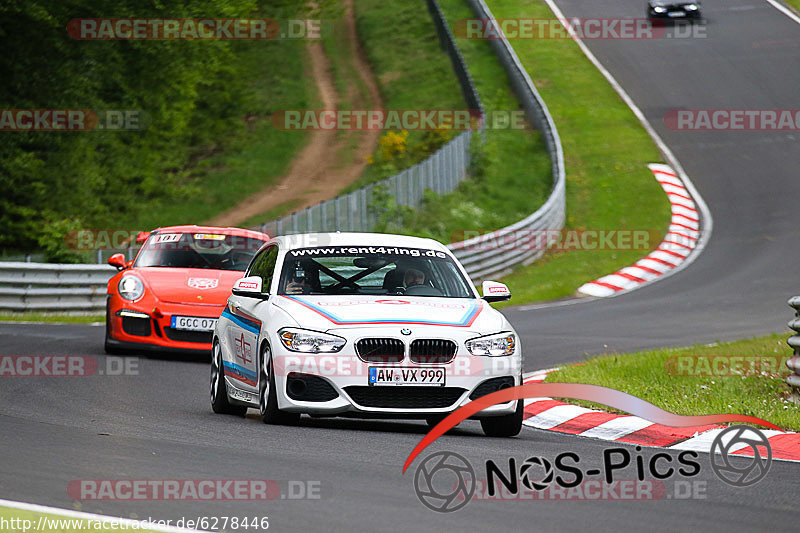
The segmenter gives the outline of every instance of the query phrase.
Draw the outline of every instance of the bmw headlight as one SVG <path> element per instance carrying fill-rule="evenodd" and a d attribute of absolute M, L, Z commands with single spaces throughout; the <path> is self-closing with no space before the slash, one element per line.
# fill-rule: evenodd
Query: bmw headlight
<path fill-rule="evenodd" d="M 128 300 L 137 300 L 143 295 L 144 289 L 143 283 L 137 276 L 131 275 L 126 275 L 121 278 L 118 284 L 118 293 L 124 298 Z"/>
<path fill-rule="evenodd" d="M 667 10 L 668 9 L 662 6 L 654 6 L 653 11 L 656 13 L 665 13 Z"/>
<path fill-rule="evenodd" d="M 684 6 L 685 10 L 690 11 L 694 11 L 699 9 L 699 7 L 695 4 L 688 4 Z"/>
<path fill-rule="evenodd" d="M 279 331 L 279 337 L 283 345 L 290 351 L 306 353 L 331 353 L 338 352 L 343 348 L 346 343 L 346 339 L 325 333 L 313 331 L 290 328 L 284 328 Z"/>
<path fill-rule="evenodd" d="M 511 355 L 515 352 L 516 340 L 514 334 L 507 332 L 489 335 L 468 340 L 465 344 L 467 349 L 472 355 L 479 356 L 506 356 Z"/>

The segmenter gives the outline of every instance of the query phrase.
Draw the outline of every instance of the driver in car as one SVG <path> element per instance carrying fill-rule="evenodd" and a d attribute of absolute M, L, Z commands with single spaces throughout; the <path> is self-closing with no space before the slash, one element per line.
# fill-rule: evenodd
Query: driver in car
<path fill-rule="evenodd" d="M 285 293 L 290 295 L 297 294 L 306 294 L 312 291 L 312 285 L 306 276 L 305 270 L 299 266 L 294 271 L 293 275 L 287 283 L 285 289 Z"/>
<path fill-rule="evenodd" d="M 404 275 L 404 286 L 407 288 L 414 286 L 424 285 L 425 281 L 425 276 L 423 272 L 419 270 L 413 268 L 409 268 Z"/>

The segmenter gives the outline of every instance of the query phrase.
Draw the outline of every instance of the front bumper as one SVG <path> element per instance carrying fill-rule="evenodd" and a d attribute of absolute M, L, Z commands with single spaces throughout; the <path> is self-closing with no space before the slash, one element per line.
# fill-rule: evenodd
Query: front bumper
<path fill-rule="evenodd" d="M 204 306 L 159 302 L 153 306 L 153 302 L 139 302 L 133 303 L 113 294 L 108 301 L 108 345 L 125 349 L 170 352 L 184 352 L 189 353 L 210 352 L 213 332 L 195 332 L 178 330 L 171 327 L 171 320 L 173 315 L 213 318 L 219 318 L 224 306 L 208 305 Z M 121 316 L 119 314 L 141 314 L 141 317 Z M 132 311 L 135 313 L 127 313 L 123 311 Z"/>
<path fill-rule="evenodd" d="M 470 355 L 462 345 L 451 362 L 444 364 L 416 364 L 407 357 L 400 363 L 367 363 L 353 353 L 308 355 L 295 353 L 273 347 L 273 364 L 279 409 L 321 416 L 355 416 L 367 418 L 422 418 L 449 413 L 479 397 L 497 390 L 521 384 L 521 358 L 519 351 L 513 355 L 501 357 L 479 357 Z M 369 367 L 384 368 L 389 367 L 420 370 L 425 369 L 443 369 L 446 376 L 445 385 L 369 385 Z M 515 413 L 516 401 L 492 406 L 480 412 L 476 417 L 500 416 Z M 298 381 L 306 381 L 302 388 L 297 386 Z M 304 393 L 298 393 L 298 389 L 304 389 Z"/>

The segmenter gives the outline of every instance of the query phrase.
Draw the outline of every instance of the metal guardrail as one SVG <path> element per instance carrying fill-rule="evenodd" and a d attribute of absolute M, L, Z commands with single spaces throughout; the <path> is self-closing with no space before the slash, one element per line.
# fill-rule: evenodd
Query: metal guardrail
<path fill-rule="evenodd" d="M 788 302 L 789 306 L 793 308 L 795 312 L 795 318 L 788 323 L 789 327 L 799 334 L 788 338 L 788 344 L 794 349 L 794 357 L 788 360 L 786 364 L 789 369 L 794 372 L 787 377 L 787 383 L 791 386 L 797 394 L 800 394 L 800 296 L 794 296 Z"/>
<path fill-rule="evenodd" d="M 45 264 L 20 262 L 0 262 L 0 309 L 15 311 L 97 311 L 105 309 L 107 281 L 116 271 L 113 267 L 106 265 Z"/>
<path fill-rule="evenodd" d="M 443 49 L 449 57 L 461 89 L 463 97 L 470 110 L 478 110 L 481 116 L 485 116 L 485 111 L 476 88 L 474 84 L 467 65 L 458 47 L 449 25 L 441 9 L 436 0 L 427 0 L 427 4 L 435 25 L 439 39 Z"/>
<path fill-rule="evenodd" d="M 522 106 L 528 119 L 541 133 L 550 156 L 553 180 L 553 188 L 547 201 L 535 213 L 516 223 L 494 232 L 449 245 L 475 281 L 506 274 L 517 264 L 529 264 L 543 255 L 546 251 L 545 247 L 534 244 L 540 240 L 530 238 L 543 230 L 559 230 L 563 228 L 566 210 L 565 189 L 565 172 L 562 146 L 556 127 L 546 105 L 507 39 L 490 39 L 489 41 L 508 76 L 511 86 Z M 483 0 L 467 0 L 477 17 L 485 20 L 493 25 L 494 33 L 499 36 L 503 35 L 493 15 Z M 503 246 L 496 246 L 497 242 L 502 242 Z"/>

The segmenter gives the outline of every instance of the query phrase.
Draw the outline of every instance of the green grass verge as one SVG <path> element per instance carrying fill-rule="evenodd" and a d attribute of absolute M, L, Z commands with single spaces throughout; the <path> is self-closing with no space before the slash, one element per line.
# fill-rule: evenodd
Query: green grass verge
<path fill-rule="evenodd" d="M 38 528 L 41 520 L 42 531 L 49 533 L 70 533 L 82 531 L 124 531 L 126 527 L 118 525 L 112 529 L 113 523 L 105 523 L 99 520 L 67 517 L 63 515 L 15 509 L 0 506 L 0 520 L 4 525 L 3 531 L 9 533 L 34 531 Z M 132 524 L 126 529 L 146 533 L 157 530 L 141 528 L 133 529 Z"/>
<path fill-rule="evenodd" d="M 800 12 L 800 0 L 784 0 L 785 3 L 791 7 L 796 11 Z"/>
<path fill-rule="evenodd" d="M 252 77 L 244 108 L 248 110 L 248 120 L 243 116 L 238 132 L 226 141 L 229 147 L 220 153 L 212 149 L 194 163 L 191 176 L 182 184 L 180 201 L 153 201 L 150 208 L 136 211 L 134 216 L 120 218 L 120 227 L 150 229 L 160 226 L 189 223 L 201 223 L 230 208 L 249 195 L 270 185 L 283 175 L 296 152 L 303 146 L 307 139 L 307 132 L 286 132 L 273 127 L 268 115 L 277 110 L 312 108 L 317 97 L 312 80 L 306 73 L 309 67 L 303 40 L 279 40 L 275 41 L 236 41 L 237 56 Z M 286 213 L 278 212 L 276 217 Z"/>
<path fill-rule="evenodd" d="M 784 363 L 793 354 L 786 341 L 789 333 L 731 342 L 646 351 L 629 354 L 617 354 L 592 357 L 580 365 L 568 366 L 548 375 L 546 381 L 590 384 L 608 387 L 634 395 L 668 411 L 683 415 L 697 415 L 729 413 L 757 416 L 787 430 L 800 430 L 800 405 L 789 401 L 790 389 L 784 381 L 789 372 Z M 770 357 L 771 365 L 752 368 L 748 360 L 736 361 L 719 358 L 715 364 L 711 356 L 733 356 Z M 589 403 L 569 400 L 569 402 L 607 410 L 609 408 Z M 727 372 L 731 366 L 742 373 Z M 710 356 L 697 359 L 690 356 Z"/>
<path fill-rule="evenodd" d="M 100 314 L 75 315 L 52 313 L 0 313 L 0 322 L 37 322 L 60 323 L 96 323 L 105 321 L 105 315 Z"/>
<path fill-rule="evenodd" d="M 567 229 L 625 229 L 666 231 L 670 217 L 669 203 L 646 164 L 662 160 L 658 150 L 635 116 L 572 40 L 513 40 L 512 45 L 548 106 L 558 129 L 564 150 L 567 182 Z M 503 280 L 513 289 L 513 304 L 555 299 L 572 294 L 581 284 L 631 264 L 643 256 L 642 250 L 612 251 L 600 250 L 550 254 L 529 267 L 521 267 Z M 488 4 L 496 18 L 556 18 L 540 0 L 488 0 Z"/>
<path fill-rule="evenodd" d="M 410 109 L 465 109 L 465 105 L 449 59 L 441 49 L 433 21 L 424 2 L 387 2 L 383 0 L 355 0 L 355 12 L 358 35 L 377 81 L 385 109 L 403 110 Z M 345 190 L 348 192 L 390 176 L 379 165 L 369 165 L 360 179 Z M 425 131 L 410 131 L 408 139 L 409 146 L 423 141 Z"/>

